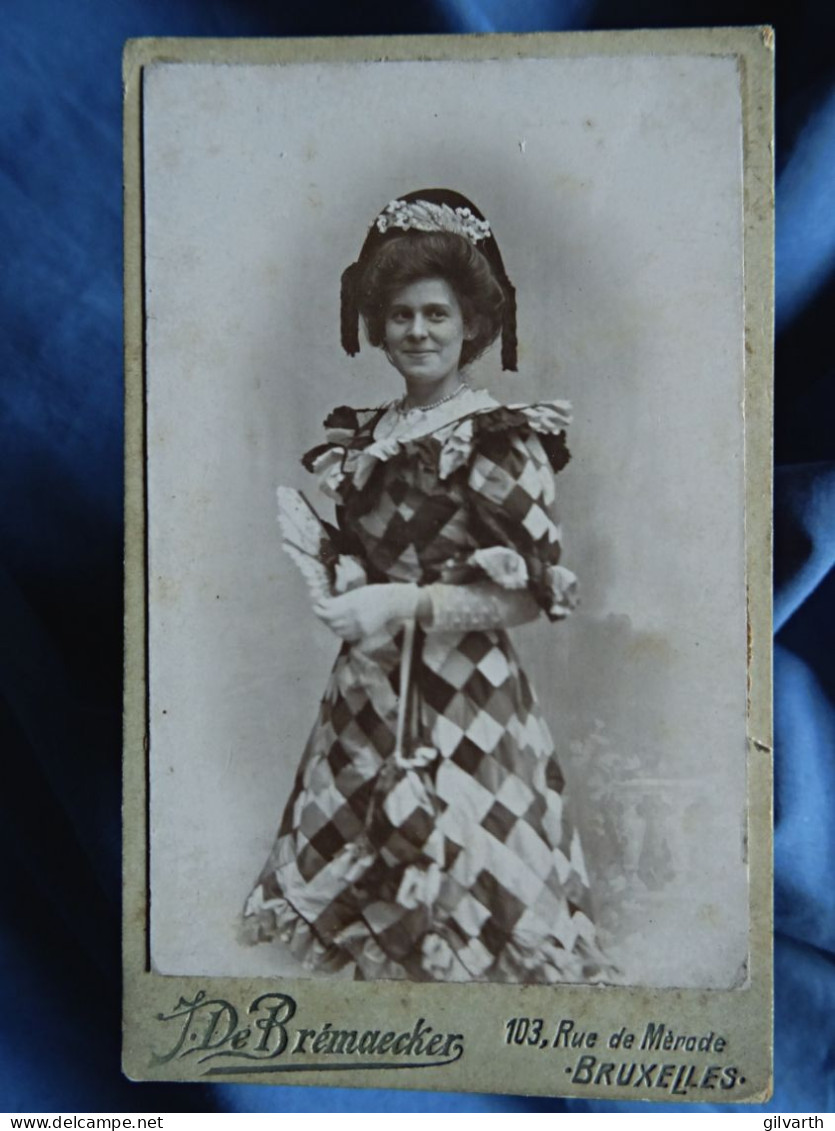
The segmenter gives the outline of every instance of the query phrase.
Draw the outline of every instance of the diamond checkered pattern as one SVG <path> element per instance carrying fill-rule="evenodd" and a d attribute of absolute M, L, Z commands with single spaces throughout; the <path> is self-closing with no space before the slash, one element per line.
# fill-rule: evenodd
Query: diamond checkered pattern
<path fill-rule="evenodd" d="M 412 745 L 435 752 L 423 765 L 397 766 L 393 762 L 398 701 L 399 637 L 370 652 L 345 644 L 337 659 L 273 849 L 247 907 L 263 938 L 299 936 L 290 927 L 299 918 L 306 925 L 302 950 L 329 970 L 352 960 L 363 976 L 432 980 L 583 981 L 600 975 L 605 963 L 597 947 L 580 841 L 564 804 L 562 775 L 536 698 L 504 629 L 482 632 L 419 634 L 412 672 Z M 414 458 L 382 462 L 343 515 L 362 544 L 371 576 L 428 583 L 478 547 L 507 544 L 529 559 L 554 561 L 559 552 L 552 471 L 537 437 L 495 431 L 460 471 L 442 483 L 423 443 Z"/>

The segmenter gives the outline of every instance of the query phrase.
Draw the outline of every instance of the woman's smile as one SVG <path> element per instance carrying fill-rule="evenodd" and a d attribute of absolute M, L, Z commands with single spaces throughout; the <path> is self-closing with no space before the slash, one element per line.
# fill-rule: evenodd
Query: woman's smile
<path fill-rule="evenodd" d="M 434 400 L 453 390 L 458 383 L 461 349 L 468 336 L 459 301 L 449 284 L 443 279 L 428 278 L 419 280 L 397 291 L 393 296 L 386 315 L 385 344 L 388 357 L 405 379 L 410 399 L 417 404 Z"/>

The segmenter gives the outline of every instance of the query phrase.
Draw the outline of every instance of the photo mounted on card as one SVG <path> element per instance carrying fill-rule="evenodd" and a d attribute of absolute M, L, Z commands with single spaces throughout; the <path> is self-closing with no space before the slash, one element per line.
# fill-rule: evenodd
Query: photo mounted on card
<path fill-rule="evenodd" d="M 762 1100 L 771 1090 L 770 564 L 772 36 L 768 28 L 674 32 L 296 41 L 132 41 L 125 52 L 127 522 L 125 795 L 124 1068 L 131 1078 L 493 1091 L 703 1103 Z"/>

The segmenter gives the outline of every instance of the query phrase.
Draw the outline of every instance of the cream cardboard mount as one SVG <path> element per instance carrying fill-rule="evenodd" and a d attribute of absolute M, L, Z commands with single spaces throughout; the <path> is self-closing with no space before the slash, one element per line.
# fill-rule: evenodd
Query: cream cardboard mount
<path fill-rule="evenodd" d="M 136 40 L 125 47 L 126 641 L 124 781 L 124 1072 L 135 1080 L 203 1080 L 510 1092 L 589 1098 L 720 1103 L 763 1101 L 772 1091 L 770 562 L 773 48 L 770 28 L 581 34 L 282 41 Z M 465 371 L 422 377 L 453 336 L 456 358 L 478 322 L 458 285 L 435 278 L 431 309 L 403 285 L 384 300 L 384 351 L 362 331 L 347 355 L 358 294 L 339 287 L 376 217 L 414 234 L 421 215 L 484 251 L 488 235 L 501 248 L 504 336 Z M 473 621 L 470 635 L 425 619 L 395 624 L 381 653 L 339 641 L 312 609 L 304 554 L 335 588 L 412 579 L 407 550 L 441 537 L 409 510 L 418 491 L 462 508 L 444 591 L 492 593 L 500 622 Z M 336 512 L 299 459 L 319 446 L 308 462 L 340 506 L 332 558 L 296 515 L 277 524 L 275 488 L 303 495 L 329 525 Z M 468 522 L 484 512 L 485 456 L 505 475 L 509 450 L 526 453 L 512 495 L 493 511 L 508 543 L 496 547 Z M 526 543 L 508 518 L 522 493 L 546 518 Z M 557 611 L 504 631 L 528 590 Z M 462 194 L 444 212 L 402 199 L 432 187 Z M 248 946 L 243 911 L 256 918 L 282 927 L 273 941 Z M 427 670 L 439 675 L 471 665 L 440 707 Z M 392 800 L 397 789 L 429 823 L 421 840 Z M 555 467 L 564 556 L 555 568 L 551 471 Z M 520 707 L 522 669 L 539 697 Z M 313 726 L 306 769 L 294 783 Z"/>

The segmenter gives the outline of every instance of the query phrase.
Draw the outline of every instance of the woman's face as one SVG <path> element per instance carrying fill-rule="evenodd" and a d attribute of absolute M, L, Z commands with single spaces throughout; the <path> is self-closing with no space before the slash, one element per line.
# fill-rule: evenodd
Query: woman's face
<path fill-rule="evenodd" d="M 458 372 L 463 342 L 471 336 L 465 323 L 457 297 L 447 282 L 439 278 L 427 278 L 411 283 L 393 295 L 386 314 L 384 344 L 390 360 L 411 386 L 424 387 L 428 390 L 439 385 Z"/>

